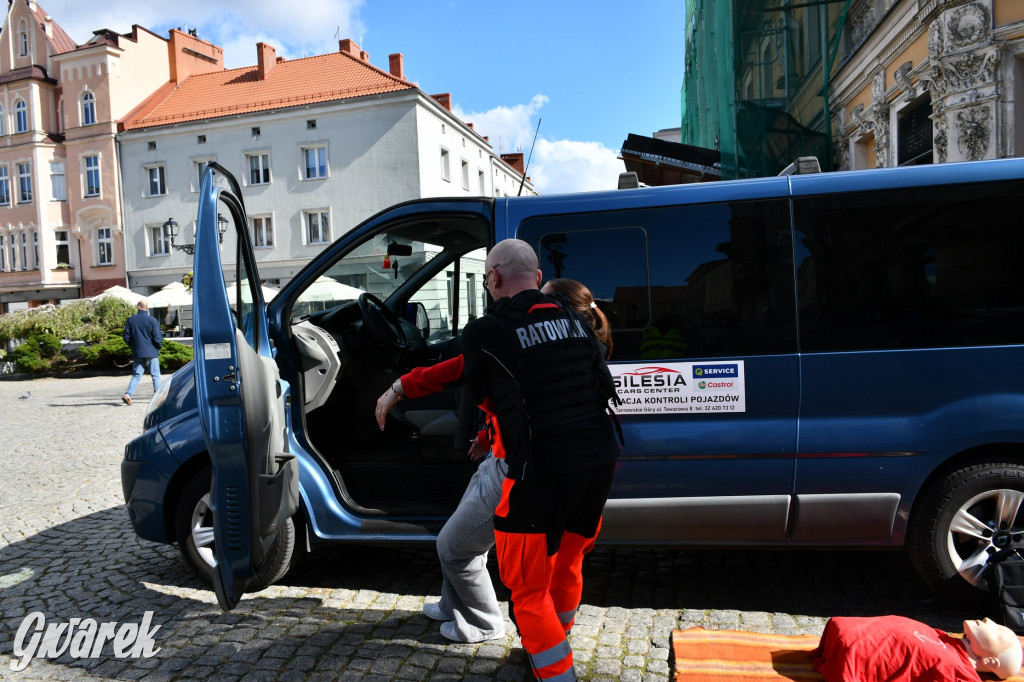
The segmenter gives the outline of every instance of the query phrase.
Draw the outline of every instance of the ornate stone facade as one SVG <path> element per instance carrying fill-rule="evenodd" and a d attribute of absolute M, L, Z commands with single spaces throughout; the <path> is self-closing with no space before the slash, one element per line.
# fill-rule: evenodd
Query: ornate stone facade
<path fill-rule="evenodd" d="M 846 146 L 846 154 L 837 154 L 837 168 L 849 168 L 851 144 L 872 134 L 878 167 L 895 163 L 889 128 L 895 124 L 899 109 L 910 105 L 927 93 L 932 108 L 933 136 L 933 158 L 935 162 L 989 159 L 1012 153 L 1013 91 L 1000 82 L 1005 76 L 1002 62 L 1014 59 L 1007 52 L 1007 42 L 996 38 L 993 3 L 1001 0 L 934 0 L 918 3 L 896 3 L 887 17 L 880 17 L 875 0 L 866 0 L 851 7 L 849 20 L 854 22 L 847 33 L 860 45 L 860 68 L 870 65 L 875 73 L 870 82 L 871 104 L 852 104 L 856 86 L 850 85 L 849 92 L 832 97 L 835 144 Z M 928 58 L 908 62 L 900 50 L 927 34 Z M 890 42 L 873 45 L 868 36 L 889 29 Z M 891 70 L 893 83 L 885 83 L 886 70 Z M 857 69 L 852 59 L 842 69 Z M 867 40 L 874 53 L 861 46 Z M 905 27 L 900 34 L 891 26 Z M 869 85 L 861 79 L 861 91 Z"/>

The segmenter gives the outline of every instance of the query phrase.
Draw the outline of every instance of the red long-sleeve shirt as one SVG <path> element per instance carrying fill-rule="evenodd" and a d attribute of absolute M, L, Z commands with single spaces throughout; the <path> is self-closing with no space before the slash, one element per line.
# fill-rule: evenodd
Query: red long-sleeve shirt
<path fill-rule="evenodd" d="M 460 385 L 463 381 L 464 356 L 460 355 L 428 367 L 418 367 L 401 377 L 402 389 L 407 398 L 418 398 Z M 477 440 L 483 447 L 491 449 L 495 457 L 505 458 L 497 422 L 494 418 L 494 410 L 489 397 L 485 397 L 483 403 L 479 407 L 487 414 L 487 428 L 478 433 Z"/>

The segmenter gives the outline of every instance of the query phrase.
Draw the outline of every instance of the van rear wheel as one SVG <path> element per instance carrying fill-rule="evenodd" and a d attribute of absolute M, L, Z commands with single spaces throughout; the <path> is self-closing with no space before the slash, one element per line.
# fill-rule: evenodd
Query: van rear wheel
<path fill-rule="evenodd" d="M 931 588 L 953 603 L 975 609 L 989 598 L 989 560 L 992 553 L 1024 539 L 1024 466 L 1008 462 L 974 464 L 949 472 L 924 491 L 910 521 L 907 544 L 910 559 L 916 570 Z"/>
<path fill-rule="evenodd" d="M 192 477 L 183 489 L 178 501 L 175 520 L 176 537 L 180 551 L 188 567 L 206 582 L 212 585 L 212 573 L 215 566 L 213 516 L 210 506 L 211 469 L 204 468 Z M 266 588 L 282 578 L 296 562 L 298 555 L 295 539 L 296 535 L 293 519 L 289 517 L 281 527 L 267 556 L 257 572 L 254 585 L 247 587 L 247 591 L 255 592 Z"/>

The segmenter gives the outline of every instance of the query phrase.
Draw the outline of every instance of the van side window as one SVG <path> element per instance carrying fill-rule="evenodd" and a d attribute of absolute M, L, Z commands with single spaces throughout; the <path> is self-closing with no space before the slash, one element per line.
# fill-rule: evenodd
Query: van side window
<path fill-rule="evenodd" d="M 1024 234 L 1020 229 L 1020 208 L 1024 203 L 1024 182 L 1012 182 L 930 187 L 798 198 L 794 200 L 802 352 L 811 352 L 998 345 L 1024 342 Z"/>
<path fill-rule="evenodd" d="M 577 279 L 589 287 L 614 328 L 614 361 L 734 356 L 796 352 L 794 289 L 788 203 L 780 199 L 549 216 L 523 221 L 516 236 L 536 246 L 545 280 L 556 277 Z"/>

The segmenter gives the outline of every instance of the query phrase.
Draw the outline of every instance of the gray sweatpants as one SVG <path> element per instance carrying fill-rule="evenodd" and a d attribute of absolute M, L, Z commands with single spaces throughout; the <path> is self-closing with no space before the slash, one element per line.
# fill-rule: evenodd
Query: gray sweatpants
<path fill-rule="evenodd" d="M 502 486 L 507 474 L 507 463 L 489 453 L 471 479 L 457 509 L 446 523 L 438 535 L 437 548 L 443 575 L 440 608 L 444 613 L 451 613 L 459 634 L 475 641 L 504 632 L 504 619 L 500 611 L 494 588 L 486 566 L 488 552 L 495 545 L 493 514 L 501 498 Z"/>

